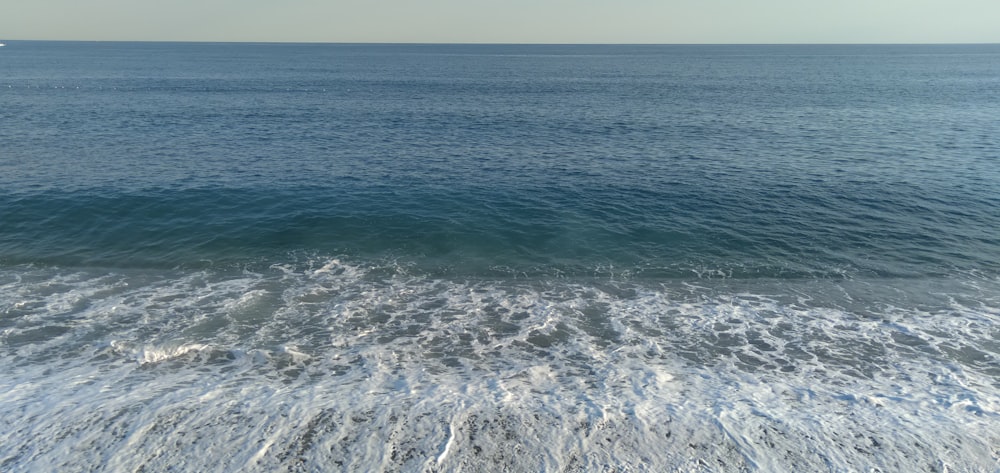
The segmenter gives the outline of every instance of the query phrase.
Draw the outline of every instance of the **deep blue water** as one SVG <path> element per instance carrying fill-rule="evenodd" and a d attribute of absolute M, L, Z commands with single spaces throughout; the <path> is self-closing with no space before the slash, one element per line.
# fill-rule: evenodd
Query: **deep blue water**
<path fill-rule="evenodd" d="M 412 46 L 24 43 L 3 51 L 3 162 L 0 258 L 7 263 L 159 267 L 214 261 L 280 260 L 295 251 L 397 258 L 475 275 L 499 265 L 525 271 L 585 273 L 599 264 L 657 276 L 688 277 L 695 268 L 718 269 L 741 277 L 924 276 L 1000 269 L 1000 176 L 998 136 L 1000 53 L 995 46 L 601 46 Z"/>
<path fill-rule="evenodd" d="M 704 46 L 378 45 L 14 42 L 0 50 L 0 339 L 0 419 L 26 426 L 0 435 L 0 469 L 155 468 L 285 469 L 453 470 L 499 464 L 518 471 L 616 467 L 813 470 L 991 471 L 1000 465 L 1000 172 L 1000 45 Z M 221 466 L 189 459 L 207 452 L 230 459 Z M 94 442 L 90 453 L 72 453 L 71 438 Z M 942 431 L 951 443 L 929 448 Z"/>

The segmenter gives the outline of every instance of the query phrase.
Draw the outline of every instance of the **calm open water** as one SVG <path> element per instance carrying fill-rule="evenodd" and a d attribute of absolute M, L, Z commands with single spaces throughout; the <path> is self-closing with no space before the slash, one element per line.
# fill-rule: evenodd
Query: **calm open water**
<path fill-rule="evenodd" d="M 1000 472 L 1000 45 L 852 46 L 639 46 L 377 45 L 12 42 L 0 50 L 0 426 L 0 470 L 5 471 L 913 471 Z"/>

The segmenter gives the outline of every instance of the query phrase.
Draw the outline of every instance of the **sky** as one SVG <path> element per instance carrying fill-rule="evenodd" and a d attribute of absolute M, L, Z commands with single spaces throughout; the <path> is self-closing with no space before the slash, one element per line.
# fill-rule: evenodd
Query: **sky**
<path fill-rule="evenodd" d="M 0 0 L 0 40 L 238 41 L 245 42 L 547 43 L 1000 43 L 1000 0 L 488 0 L 35 0 Z"/>

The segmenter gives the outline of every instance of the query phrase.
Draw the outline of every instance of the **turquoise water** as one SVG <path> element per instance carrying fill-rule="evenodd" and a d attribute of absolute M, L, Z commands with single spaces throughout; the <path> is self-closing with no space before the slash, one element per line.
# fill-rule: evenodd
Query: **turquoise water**
<path fill-rule="evenodd" d="M 644 46 L 350 45 L 16 42 L 0 56 L 0 420 L 0 470 L 142 469 L 455 471 L 460 469 L 722 471 L 992 471 L 1000 467 L 1000 237 L 1000 95 L 1000 47 L 993 45 L 913 46 Z"/>

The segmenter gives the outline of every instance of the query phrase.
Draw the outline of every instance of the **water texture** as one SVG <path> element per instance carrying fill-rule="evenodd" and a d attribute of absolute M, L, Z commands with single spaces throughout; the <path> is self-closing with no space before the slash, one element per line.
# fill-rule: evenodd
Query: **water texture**
<path fill-rule="evenodd" d="M 1000 46 L 651 46 L 381 45 L 13 42 L 0 52 L 0 423 L 0 471 L 999 471 L 1000 459 L 1000 119 Z"/>

